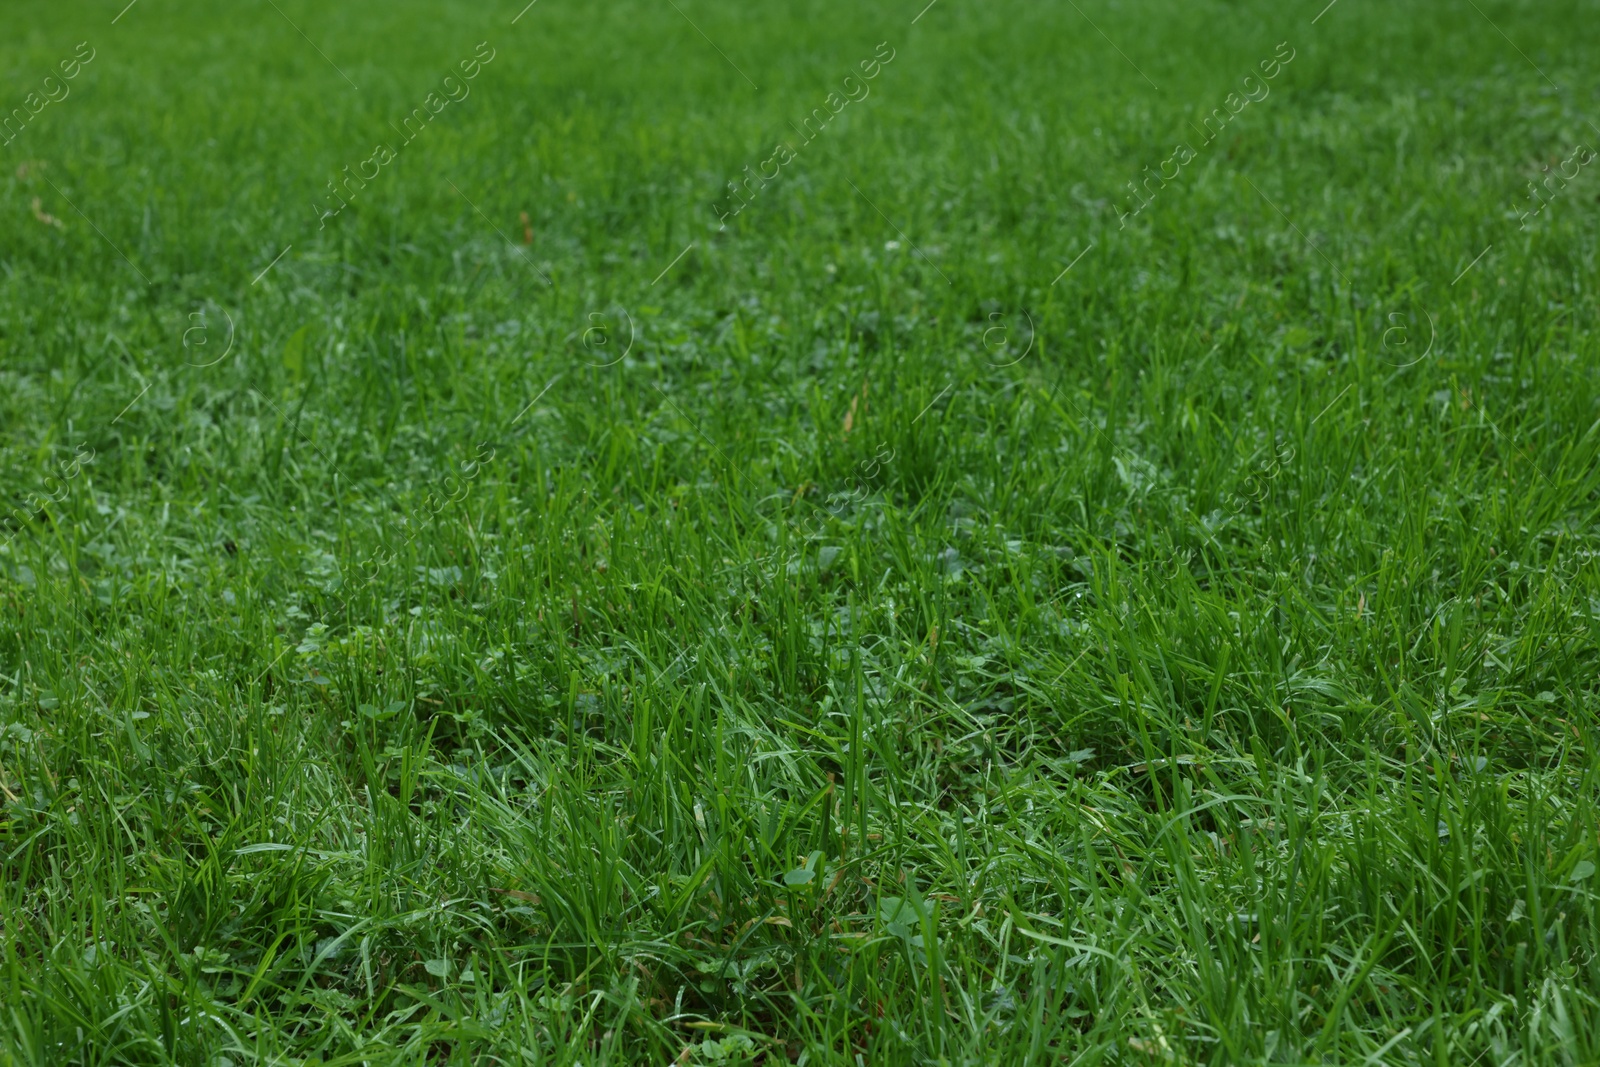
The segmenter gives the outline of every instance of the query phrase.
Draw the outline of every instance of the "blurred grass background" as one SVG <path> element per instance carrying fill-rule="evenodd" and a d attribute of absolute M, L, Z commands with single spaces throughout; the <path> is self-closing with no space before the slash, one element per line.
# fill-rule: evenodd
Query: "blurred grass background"
<path fill-rule="evenodd" d="M 1212 1062 L 1585 1063 L 1597 1058 L 1594 690 L 1600 602 L 1596 571 L 1595 174 L 1585 168 L 1525 230 L 1527 185 L 1599 138 L 1591 4 L 1021 4 L 655 3 L 506 5 L 96 4 L 11 4 L 0 67 L 8 111 L 84 40 L 97 56 L 6 148 L 0 195 L 0 676 L 0 1063 Z M 484 41 L 496 57 L 410 146 L 391 129 Z M 896 58 L 812 144 L 792 130 L 884 41 Z M 1193 129 L 1286 40 L 1296 57 L 1210 146 Z M 400 151 L 348 210 L 317 229 L 326 183 L 387 141 Z M 783 140 L 799 155 L 724 232 L 712 205 Z M 1184 141 L 1199 157 L 1123 228 L 1127 187 Z"/>

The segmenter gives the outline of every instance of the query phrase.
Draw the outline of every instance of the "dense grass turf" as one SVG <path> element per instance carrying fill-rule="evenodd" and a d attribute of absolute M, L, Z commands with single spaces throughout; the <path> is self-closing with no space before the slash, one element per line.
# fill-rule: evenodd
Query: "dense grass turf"
<path fill-rule="evenodd" d="M 1600 1059 L 1597 461 L 1596 220 L 1600 101 L 1593 2 L 1237 3 L 1149 0 L 729 3 L 720 0 L 371 3 L 15 0 L 0 38 L 7 137 L 0 183 L 0 1064 L 1243 1063 L 1590 1063 Z"/>

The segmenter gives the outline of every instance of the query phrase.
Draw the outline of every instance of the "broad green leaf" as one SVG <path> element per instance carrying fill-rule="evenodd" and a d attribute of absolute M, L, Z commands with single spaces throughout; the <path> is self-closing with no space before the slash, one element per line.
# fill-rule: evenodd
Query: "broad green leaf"
<path fill-rule="evenodd" d="M 289 338 L 284 348 L 282 358 L 284 366 L 292 382 L 297 383 L 301 381 L 304 375 L 305 351 L 305 342 L 310 326 L 309 322 L 295 331 Z"/>

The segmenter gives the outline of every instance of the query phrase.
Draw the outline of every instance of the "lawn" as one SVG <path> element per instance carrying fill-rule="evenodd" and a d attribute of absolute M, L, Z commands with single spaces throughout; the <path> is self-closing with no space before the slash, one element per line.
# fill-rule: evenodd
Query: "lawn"
<path fill-rule="evenodd" d="M 1600 353 L 1596 325 L 1600 47 L 1592 1 L 794 0 L 258 2 L 10 0 L 0 42 L 0 1065 L 184 1065 L 1600 1063 Z"/>

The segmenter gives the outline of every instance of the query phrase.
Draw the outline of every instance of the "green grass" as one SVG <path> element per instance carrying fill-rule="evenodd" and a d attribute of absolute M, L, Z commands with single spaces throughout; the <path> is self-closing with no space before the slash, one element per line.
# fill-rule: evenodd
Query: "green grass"
<path fill-rule="evenodd" d="M 87 40 L 95 56 L 0 154 L 0 1064 L 1232 1064 L 1239 1063 L 1575 1064 L 1600 1062 L 1600 577 L 1596 165 L 1527 221 L 1528 183 L 1600 142 L 1594 3 L 1497 0 L 1311 3 L 954 1 L 868 4 L 637 0 L 490 4 L 136 3 L 15 0 L 0 39 L 4 115 Z M 494 57 L 409 145 L 395 130 L 483 41 Z M 795 131 L 884 41 L 894 57 L 809 145 Z M 1198 130 L 1283 42 L 1294 57 L 1211 143 Z M 794 158 L 722 229 L 729 181 L 761 169 L 784 141 Z M 348 208 L 319 224 L 330 179 L 394 148 Z M 1193 151 L 1135 217 L 1127 185 Z"/>

